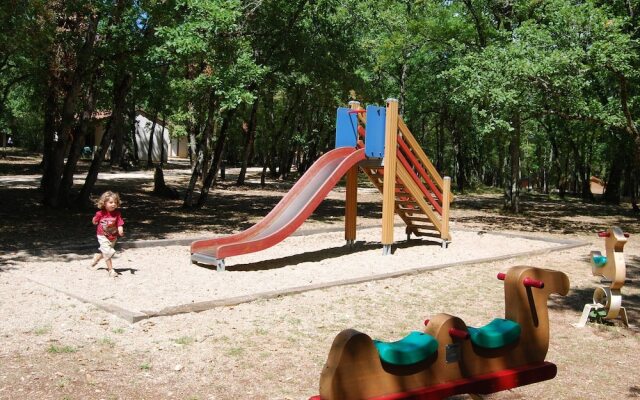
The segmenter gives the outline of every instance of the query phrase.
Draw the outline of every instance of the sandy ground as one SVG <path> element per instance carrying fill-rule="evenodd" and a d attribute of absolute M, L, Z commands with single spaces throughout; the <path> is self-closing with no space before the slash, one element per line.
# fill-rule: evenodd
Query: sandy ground
<path fill-rule="evenodd" d="M 346 247 L 341 230 L 319 234 L 309 230 L 305 235 L 293 236 L 268 250 L 229 258 L 226 272 L 217 273 L 213 270 L 195 266 L 190 263 L 189 247 L 173 245 L 125 249 L 113 260 L 120 277 L 109 279 L 104 265 L 97 271 L 86 270 L 88 256 L 53 257 L 34 263 L 32 258 L 25 262 L 6 261 L 10 274 L 54 289 L 91 303 L 133 322 L 148 316 L 162 315 L 170 312 L 200 310 L 224 303 L 251 301 L 273 293 L 284 294 L 294 291 L 302 291 L 341 284 L 362 282 L 480 260 L 511 257 L 521 254 L 547 252 L 568 245 L 557 241 L 546 241 L 471 231 L 453 231 L 454 240 L 445 250 L 436 242 L 419 239 L 399 242 L 392 256 L 383 256 L 379 240 L 381 232 L 379 228 L 367 228 L 360 231 L 359 239 L 353 248 Z M 404 238 L 403 228 L 396 228 L 395 237 Z M 501 242 L 508 242 L 509 246 L 495 246 Z M 567 244 L 574 246 L 582 242 L 574 241 Z"/>
<path fill-rule="evenodd" d="M 640 397 L 640 287 L 640 243 L 637 217 L 623 210 L 568 202 L 534 200 L 523 215 L 505 215 L 499 211 L 500 196 L 460 197 L 452 215 L 454 240 L 446 251 L 438 245 L 406 244 L 400 227 L 393 255 L 382 257 L 376 218 L 363 221 L 354 251 L 343 247 L 339 209 L 343 195 L 338 188 L 302 228 L 307 234 L 293 236 L 268 251 L 227 259 L 228 271 L 224 273 L 190 265 L 187 246 L 125 247 L 114 262 L 121 276 L 109 280 L 105 270 L 86 271 L 91 248 L 65 250 L 65 243 L 80 243 L 88 227 L 74 227 L 87 215 L 53 215 L 49 229 L 57 222 L 65 229 L 56 242 L 48 238 L 32 215 L 41 216 L 37 208 L 18 210 L 18 217 L 2 213 L 4 222 L 22 218 L 24 223 L 0 226 L 3 252 L 0 263 L 0 399 L 200 399 L 304 399 L 318 393 L 319 376 L 334 336 L 343 329 L 354 328 L 381 340 L 397 340 L 412 330 L 421 330 L 424 319 L 441 312 L 459 316 L 469 325 L 478 326 L 504 314 L 503 286 L 495 275 L 517 264 L 557 269 L 568 274 L 572 286 L 568 296 L 550 299 L 551 342 L 547 360 L 559 365 L 556 379 L 491 395 L 490 399 L 583 399 Z M 633 234 L 625 248 L 628 284 L 622 289 L 633 327 L 589 324 L 583 330 L 573 327 L 600 280 L 590 274 L 589 250 L 603 250 L 603 240 L 596 237 L 594 231 L 616 223 Z M 224 233 L 249 225 L 274 204 L 280 194 L 225 189 L 217 194 L 217 204 L 237 204 L 237 210 L 219 231 Z M 204 219 L 221 220 L 211 208 L 180 224 L 174 219 L 168 225 L 176 230 L 150 234 L 146 239 L 195 237 L 212 230 L 197 226 L 189 233 L 182 228 Z M 148 221 L 132 219 L 133 207 L 128 209 L 129 241 L 142 238 L 146 226 L 165 227 L 161 222 L 180 214 L 179 205 L 166 206 Z M 206 311 L 151 317 L 132 324 L 125 318 L 208 301 Z M 275 294 L 228 306 L 210 303 L 264 292 Z M 344 284 L 286 295 L 277 291 L 324 284 L 335 280 Z M 29 204 L 29 192 L 13 192 L 18 200 L 4 203 L 5 211 L 13 204 Z M 145 186 L 135 198 L 151 201 Z M 385 279 L 369 280 L 379 273 L 399 274 Z M 567 242 L 585 242 L 579 247 L 560 249 Z M 505 257 L 494 261 L 472 261 L 495 256 Z M 257 205 L 253 213 L 241 214 L 252 205 Z M 380 210 L 364 205 L 372 216 Z"/>
<path fill-rule="evenodd" d="M 395 340 L 420 327 L 421 321 L 441 311 L 460 316 L 470 325 L 480 325 L 503 313 L 502 287 L 495 274 L 513 265 L 525 264 L 560 269 L 569 275 L 573 287 L 568 297 L 551 299 L 551 346 L 547 359 L 559 365 L 559 376 L 551 381 L 496 394 L 492 398 L 558 398 L 637 397 L 638 393 L 640 334 L 633 328 L 589 326 L 581 330 L 573 327 L 598 280 L 590 275 L 588 250 L 600 248 L 602 240 L 586 236 L 538 235 L 541 239 L 588 241 L 586 246 L 554 252 L 558 244 L 469 231 L 457 231 L 455 244 L 445 251 L 438 246 L 399 247 L 391 256 L 382 257 L 377 246 L 348 254 L 332 248 L 340 242 L 338 233 L 292 237 L 273 250 L 281 258 L 271 270 L 263 255 L 248 255 L 238 264 L 263 266 L 233 272 L 233 263 L 225 273 L 190 266 L 183 260 L 189 256 L 184 246 L 124 250 L 116 263 L 122 276 L 110 280 L 104 271 L 85 271 L 87 257 L 78 255 L 47 260 L 32 259 L 3 265 L 0 277 L 3 322 L 0 332 L 5 344 L 0 349 L 0 398 L 77 399 L 239 399 L 303 399 L 317 392 L 318 378 L 333 337 L 342 329 L 352 327 L 384 340 Z M 410 265 L 426 265 L 435 254 L 448 254 L 439 261 L 451 262 L 452 253 L 462 258 L 500 254 L 500 249 L 517 250 L 543 249 L 542 253 L 486 263 L 473 263 L 393 278 L 323 289 L 193 313 L 148 319 L 134 324 L 63 292 L 60 288 L 132 310 L 157 309 L 173 304 L 276 288 L 284 280 L 298 287 L 302 275 L 312 283 L 352 269 L 362 269 L 365 274 Z M 637 319 L 640 290 L 634 285 L 624 289 L 632 318 Z M 640 246 L 632 240 L 626 250 L 637 269 Z M 376 233 L 365 230 L 360 237 L 375 240 Z M 316 254 L 326 245 L 326 258 Z M 312 260 L 305 260 L 304 253 L 313 254 Z"/>

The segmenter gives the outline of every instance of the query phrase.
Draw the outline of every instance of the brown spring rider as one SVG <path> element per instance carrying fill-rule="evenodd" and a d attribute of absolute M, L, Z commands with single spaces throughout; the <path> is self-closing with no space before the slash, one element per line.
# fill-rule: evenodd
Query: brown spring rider
<path fill-rule="evenodd" d="M 591 251 L 592 274 L 604 278 L 601 283 L 606 284 L 595 289 L 592 303 L 585 305 L 580 320 L 575 326 L 584 327 L 590 317 L 599 320 L 611 321 L 619 317 L 625 326 L 629 326 L 628 318 L 626 310 L 622 305 L 622 295 L 621 290 L 626 281 L 626 267 L 623 250 L 629 234 L 625 233 L 616 225 L 603 232 L 599 232 L 597 236 L 605 238 L 606 257 L 599 251 Z"/>
<path fill-rule="evenodd" d="M 544 361 L 549 345 L 549 326 L 547 300 L 551 293 L 566 295 L 569 289 L 569 280 L 565 274 L 557 271 L 517 265 L 506 272 L 497 277 L 505 282 L 505 318 L 497 318 L 481 328 L 469 327 L 458 317 L 442 313 L 425 322 L 424 332 L 412 332 L 400 341 L 388 343 L 373 340 L 367 335 L 352 329 L 343 330 L 334 340 L 320 378 L 320 395 L 311 398 L 315 400 L 398 399 L 441 399 L 458 394 L 487 394 L 553 378 L 557 371 L 556 365 Z"/>

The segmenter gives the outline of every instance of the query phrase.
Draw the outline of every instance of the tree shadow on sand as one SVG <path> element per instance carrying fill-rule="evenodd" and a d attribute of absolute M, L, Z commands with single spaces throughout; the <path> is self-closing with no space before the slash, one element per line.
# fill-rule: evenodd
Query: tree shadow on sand
<path fill-rule="evenodd" d="M 502 198 L 498 196 L 460 196 L 452 205 L 453 210 L 469 210 L 482 212 L 486 215 L 454 216 L 454 220 L 461 223 L 471 223 L 484 225 L 488 229 L 499 227 L 503 230 L 516 230 L 534 232 L 550 232 L 570 234 L 601 231 L 609 226 L 604 218 L 615 218 L 617 224 L 630 233 L 640 233 L 640 226 L 637 222 L 639 216 L 632 209 L 619 206 L 595 203 L 585 203 L 578 199 L 568 197 L 564 200 L 558 200 L 542 194 L 523 194 L 521 201 L 521 214 L 510 213 L 502 209 Z M 577 216 L 590 216 L 585 220 L 580 220 Z"/>
<path fill-rule="evenodd" d="M 370 242 L 358 241 L 352 246 L 344 246 L 327 248 L 283 257 L 251 263 L 227 265 L 226 269 L 230 271 L 239 272 L 260 271 L 277 269 L 308 262 L 319 262 L 325 260 L 336 258 L 346 255 L 373 250 L 379 250 L 382 255 L 382 246 L 380 243 Z M 395 243 L 393 249 L 404 249 L 416 246 L 423 246 L 427 245 L 440 246 L 440 243 L 425 241 L 427 240 L 412 240 Z M 208 266 L 200 265 L 209 269 L 215 269 L 215 266 Z"/>
<path fill-rule="evenodd" d="M 125 220 L 125 241 L 152 240 L 205 235 L 220 236 L 245 230 L 268 214 L 293 185 L 293 181 L 270 181 L 264 189 L 254 175 L 245 187 L 236 187 L 231 179 L 221 182 L 211 191 L 206 206 L 198 209 L 184 209 L 182 199 L 166 199 L 152 195 L 153 181 L 139 171 L 111 173 L 103 171 L 93 193 L 93 199 L 106 190 L 119 191 L 123 202 L 123 216 Z M 60 253 L 75 248 L 95 245 L 95 228 L 90 222 L 95 210 L 63 209 L 59 210 L 46 208 L 41 205 L 41 193 L 37 188 L 37 183 L 21 184 L 0 185 L 0 252 L 40 256 L 44 250 L 56 250 Z M 576 218 L 581 215 L 608 217 L 617 220 L 626 232 L 638 233 L 637 215 L 622 207 L 585 203 L 573 199 L 555 200 L 543 195 L 524 194 L 522 198 L 523 214 L 517 215 L 502 212 L 502 196 L 497 195 L 458 196 L 452 206 L 452 222 L 479 225 L 485 230 L 511 230 L 573 233 L 603 230 L 603 226 Z M 344 199 L 329 198 L 323 201 L 308 220 L 317 222 L 342 224 L 344 217 Z M 358 202 L 358 216 L 371 219 L 381 220 L 381 202 L 378 196 L 369 196 L 369 200 Z M 189 177 L 187 163 L 166 166 L 167 171 L 179 170 L 175 176 L 167 175 L 169 185 L 182 189 Z M 19 165 L 0 165 L 9 174 L 25 173 L 39 179 L 36 165 L 40 161 L 37 157 Z M 82 163 L 80 169 L 87 167 L 88 163 Z"/>

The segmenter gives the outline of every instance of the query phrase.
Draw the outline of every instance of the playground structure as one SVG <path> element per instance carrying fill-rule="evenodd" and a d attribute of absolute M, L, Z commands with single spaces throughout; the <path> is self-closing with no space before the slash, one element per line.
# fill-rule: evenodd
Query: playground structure
<path fill-rule="evenodd" d="M 216 266 L 218 271 L 225 270 L 225 258 L 258 251 L 268 248 L 280 242 L 290 235 L 306 220 L 343 176 L 346 176 L 345 235 L 346 244 L 354 244 L 356 237 L 357 200 L 357 176 L 361 169 L 382 194 L 382 236 L 383 254 L 390 254 L 394 238 L 394 217 L 397 213 L 406 225 L 406 235 L 437 237 L 445 248 L 451 239 L 449 228 L 449 209 L 451 200 L 450 177 L 441 177 L 398 114 L 398 102 L 394 99 L 388 99 L 385 107 L 372 106 L 362 109 L 359 102 L 351 102 L 349 108 L 342 107 L 337 110 L 336 139 L 336 148 L 326 153 L 313 164 L 267 216 L 245 231 L 225 237 L 195 241 L 191 245 L 191 262 Z"/>
<path fill-rule="evenodd" d="M 603 232 L 599 232 L 597 236 L 605 238 L 606 257 L 599 251 L 591 251 L 592 275 L 605 278 L 600 282 L 609 286 L 600 286 L 595 289 L 593 296 L 593 303 L 585 304 L 580 320 L 575 326 L 584 327 L 589 319 L 611 321 L 619 317 L 625 326 L 629 326 L 626 309 L 622 305 L 622 297 L 621 290 L 625 283 L 626 277 L 626 267 L 623 250 L 629 236 L 618 227 L 614 226 Z"/>
<path fill-rule="evenodd" d="M 320 394 L 310 400 L 413 399 L 440 399 L 464 393 L 475 395 L 492 393 L 554 378 L 557 371 L 556 365 L 544 360 L 549 346 L 549 326 L 547 300 L 551 293 L 566 295 L 569 289 L 569 278 L 562 272 L 523 266 L 509 268 L 506 274 L 498 274 L 499 279 L 504 280 L 505 294 L 505 319 L 498 318 L 481 328 L 468 327 L 460 318 L 442 313 L 425 322 L 424 332 L 413 332 L 397 342 L 374 341 L 366 334 L 350 329 L 340 332 L 334 340 L 320 378 Z"/>

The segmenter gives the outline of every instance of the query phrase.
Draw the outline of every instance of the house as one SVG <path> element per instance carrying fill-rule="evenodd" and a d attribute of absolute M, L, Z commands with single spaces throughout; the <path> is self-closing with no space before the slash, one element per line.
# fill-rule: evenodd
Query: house
<path fill-rule="evenodd" d="M 601 179 L 595 176 L 591 176 L 590 179 L 590 190 L 592 194 L 597 195 L 601 195 L 604 193 L 606 185 L 604 181 Z"/>
<path fill-rule="evenodd" d="M 172 157 L 181 158 L 185 159 L 189 157 L 189 153 L 188 151 L 189 145 L 188 140 L 186 136 L 179 137 L 171 137 L 170 156 Z"/>
<path fill-rule="evenodd" d="M 188 158 L 188 142 L 186 137 L 171 138 L 169 126 L 165 127 L 161 119 L 157 119 L 153 136 L 152 161 L 158 162 L 162 154 L 163 162 L 167 161 L 168 157 Z M 136 112 L 135 129 L 135 149 L 138 159 L 143 161 L 148 159 L 149 140 L 151 136 L 151 129 L 153 125 L 153 117 L 141 109 Z M 89 137 L 86 141 L 87 144 L 94 152 L 104 135 L 107 126 L 106 121 L 111 116 L 111 112 L 97 112 L 93 117 L 95 129 L 93 138 Z M 105 160 L 110 158 L 110 150 L 105 156 Z"/>
<path fill-rule="evenodd" d="M 163 163 L 167 161 L 169 155 L 170 133 L 168 128 L 162 125 L 162 121 L 155 120 L 156 122 L 153 134 L 151 132 L 153 125 L 152 116 L 142 111 L 138 111 L 136 116 L 135 129 L 135 135 L 137 155 L 139 160 L 148 160 L 149 141 L 153 136 L 152 153 L 152 162 L 158 162 L 162 158 Z"/>

